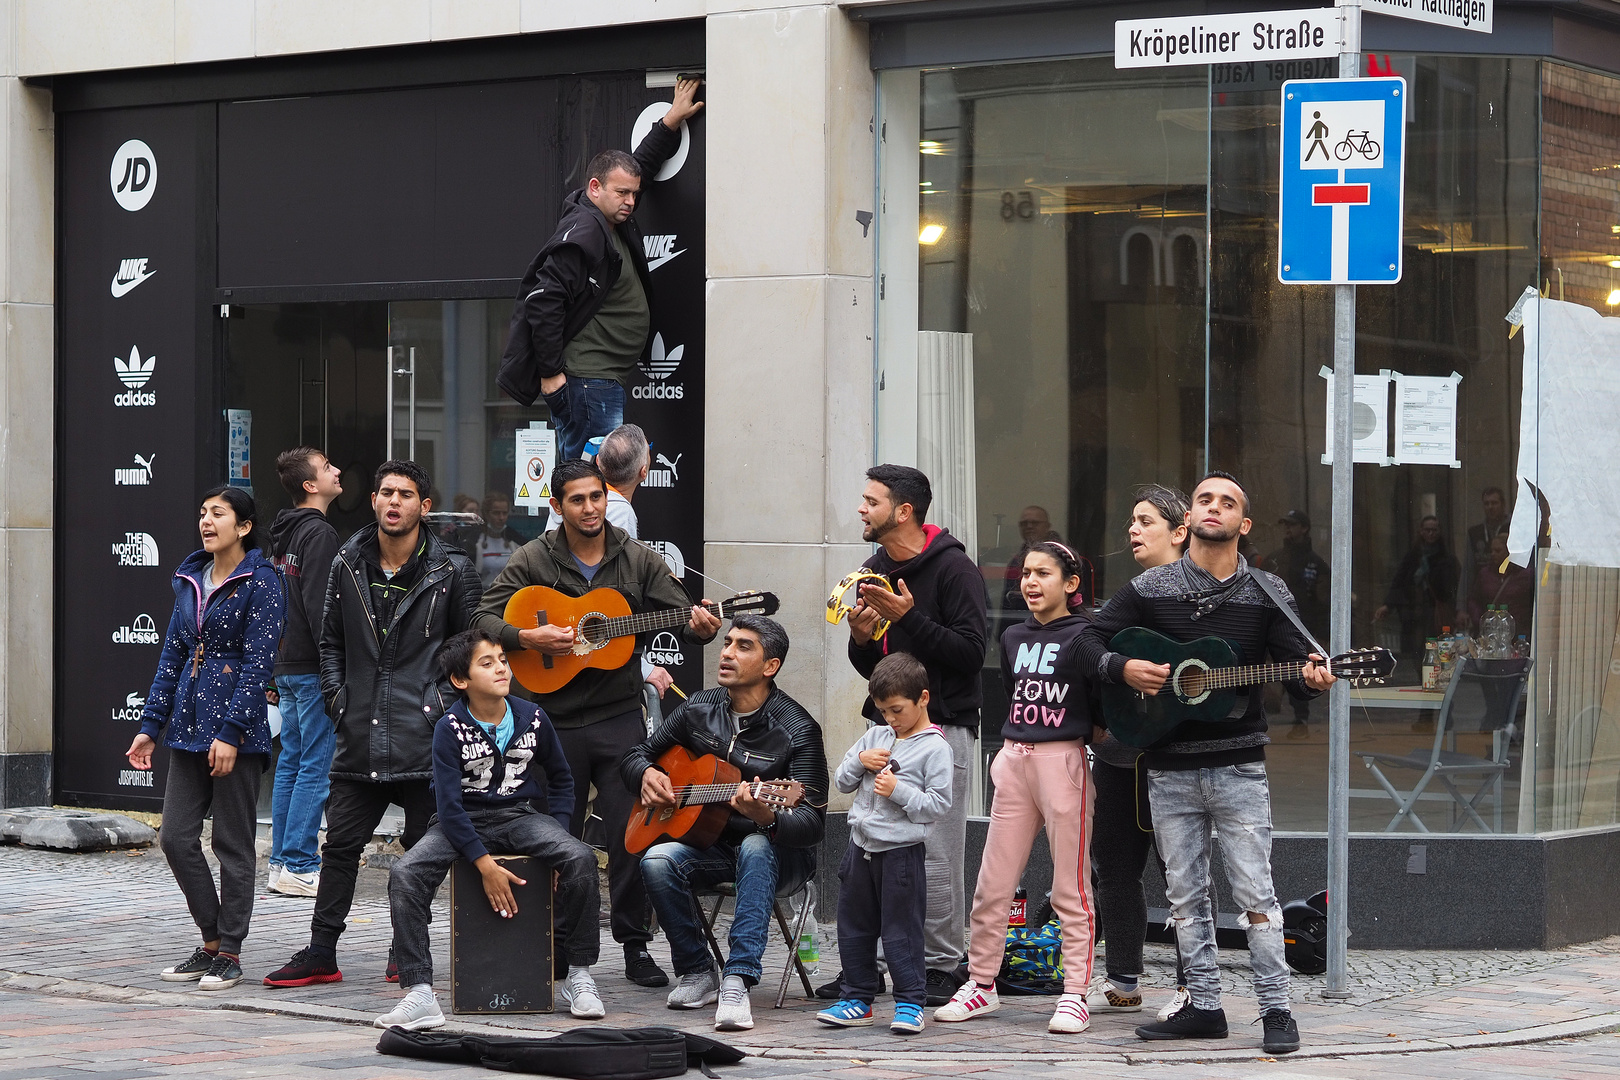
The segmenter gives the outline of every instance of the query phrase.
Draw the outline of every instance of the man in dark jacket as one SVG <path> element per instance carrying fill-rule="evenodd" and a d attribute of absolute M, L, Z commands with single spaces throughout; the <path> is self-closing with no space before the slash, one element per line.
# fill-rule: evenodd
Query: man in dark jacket
<path fill-rule="evenodd" d="M 550 625 L 520 628 L 504 621 L 506 604 L 519 589 L 540 584 L 573 597 L 604 586 L 620 592 L 633 611 L 690 608 L 691 618 L 682 632 L 688 640 L 705 644 L 719 631 L 719 621 L 704 608 L 695 606 L 659 554 L 606 522 L 606 484 L 600 472 L 589 462 L 568 458 L 552 473 L 552 509 L 563 525 L 520 548 L 484 596 L 475 625 L 499 639 L 510 657 L 525 648 L 555 656 L 569 654 L 575 643 L 573 628 Z M 646 949 L 651 938 L 649 905 L 635 857 L 627 854 L 622 843 L 634 797 L 618 782 L 618 762 L 625 749 L 645 737 L 639 657 L 633 657 L 618 669 L 585 668 L 559 689 L 540 699 L 561 739 L 575 785 L 575 805 L 570 816 L 573 835 L 582 836 L 589 788 L 596 785 L 595 811 L 608 837 L 608 865 L 612 934 L 624 948 L 626 977 L 642 986 L 666 986 L 668 979 Z"/>
<path fill-rule="evenodd" d="M 295 505 L 278 513 L 270 528 L 272 560 L 282 576 L 286 595 L 286 622 L 273 675 L 282 718 L 281 751 L 277 758 L 272 803 L 272 846 L 269 858 L 269 890 L 296 896 L 316 896 L 319 866 L 318 833 L 327 798 L 335 735 L 320 693 L 318 647 L 326 588 L 339 537 L 324 513 L 341 491 L 340 472 L 319 450 L 302 445 L 277 457 L 277 475 Z"/>
<path fill-rule="evenodd" d="M 1278 520 L 1284 530 L 1284 545 L 1268 557 L 1263 568 L 1284 580 L 1296 602 L 1302 620 L 1319 641 L 1327 640 L 1330 597 L 1330 567 L 1313 549 L 1310 536 L 1311 522 L 1309 516 L 1300 510 L 1290 510 Z M 1291 698 L 1297 726 L 1291 736 L 1304 733 L 1309 717 L 1309 700 Z"/>
<path fill-rule="evenodd" d="M 425 833 L 436 806 L 431 790 L 433 732 L 437 719 L 459 695 L 439 671 L 436 652 L 448 638 L 468 628 L 480 594 L 477 572 L 466 555 L 422 527 L 422 515 L 431 508 L 429 476 L 415 461 L 389 460 L 378 468 L 372 501 L 378 524 L 360 529 L 338 552 L 327 589 L 320 649 L 321 687 L 328 713 L 336 720 L 337 736 L 321 868 L 309 945 L 265 980 L 266 985 L 284 987 L 341 981 L 335 950 L 352 901 L 361 853 L 391 803 L 401 805 L 407 814 L 401 843 L 408 849 Z"/>
<path fill-rule="evenodd" d="M 694 99 L 701 80 L 684 78 L 677 83 L 672 104 L 662 121 L 654 124 L 633 155 L 605 149 L 588 163 L 588 185 L 567 195 L 556 230 L 532 262 L 521 283 L 498 378 L 500 389 L 526 407 L 543 394 L 557 432 L 561 459 L 578 459 L 588 439 L 606 435 L 623 422 L 625 384 L 651 341 L 649 272 L 642 235 L 632 216 L 644 188 L 680 146 L 681 125 L 703 107 Z"/>
<path fill-rule="evenodd" d="M 915 468 L 886 464 L 870 468 L 858 513 L 866 526 L 862 537 L 882 547 L 862 565 L 888 578 L 895 592 L 863 584 L 859 601 L 849 615 L 849 660 L 864 679 L 869 679 L 878 661 L 891 652 L 908 652 L 923 662 L 930 676 L 929 716 L 950 742 L 955 766 L 952 805 L 948 814 L 935 822 L 927 846 L 928 904 L 925 925 L 928 1005 L 943 1005 L 961 984 L 956 972 L 963 953 L 965 848 L 971 771 L 975 766 L 981 699 L 980 678 L 986 655 L 987 603 L 982 574 L 960 541 L 924 520 L 932 499 L 929 479 Z M 869 698 L 862 709 L 870 721 L 882 722 Z M 892 624 L 882 638 L 874 637 L 880 619 Z"/>
<path fill-rule="evenodd" d="M 650 806 L 674 806 L 671 779 L 656 765 L 661 756 L 677 745 L 696 756 L 715 755 L 738 767 L 744 779 L 730 801 L 729 820 L 718 842 L 704 850 L 677 841 L 652 845 L 641 859 L 641 873 L 669 941 L 678 983 L 666 1000 L 670 1008 L 699 1009 L 719 999 L 714 1026 L 723 1032 L 753 1028 L 748 990 L 759 981 L 775 896 L 793 892 L 815 872 L 816 848 L 823 836 L 829 777 L 821 728 L 805 709 L 774 685 L 789 645 L 786 631 L 771 618 L 738 614 L 725 637 L 715 687 L 694 694 L 648 738 L 625 754 L 619 768 L 625 785 Z M 734 881 L 737 895 L 729 942 L 730 952 L 723 974 L 714 969 L 689 890 Z M 805 789 L 796 806 L 775 808 L 752 796 L 749 783 L 755 780 L 796 779 Z"/>

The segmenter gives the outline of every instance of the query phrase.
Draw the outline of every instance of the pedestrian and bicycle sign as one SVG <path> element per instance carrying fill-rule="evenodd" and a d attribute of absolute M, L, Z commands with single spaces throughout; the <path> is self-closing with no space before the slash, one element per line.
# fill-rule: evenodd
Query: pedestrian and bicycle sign
<path fill-rule="evenodd" d="M 1348 80 L 1292 80 L 1282 85 L 1278 280 L 1292 284 L 1393 284 L 1401 278 L 1404 177 L 1404 130 L 1406 83 L 1401 77 Z"/>

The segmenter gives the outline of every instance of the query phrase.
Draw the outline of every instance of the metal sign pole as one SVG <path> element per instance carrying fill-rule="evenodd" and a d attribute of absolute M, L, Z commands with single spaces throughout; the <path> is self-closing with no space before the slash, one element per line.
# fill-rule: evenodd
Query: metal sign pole
<path fill-rule="evenodd" d="M 1331 622 L 1330 645 L 1337 655 L 1351 649 L 1352 550 L 1354 441 L 1352 423 L 1355 375 L 1356 285 L 1335 284 L 1333 451 L 1332 464 Z M 1347 983 L 1350 685 L 1339 680 L 1329 691 L 1328 896 L 1327 980 L 1324 997 L 1349 998 Z M 1360 76 L 1361 0 L 1336 0 L 1343 19 L 1343 44 L 1340 56 L 1339 79 L 1354 79 Z"/>

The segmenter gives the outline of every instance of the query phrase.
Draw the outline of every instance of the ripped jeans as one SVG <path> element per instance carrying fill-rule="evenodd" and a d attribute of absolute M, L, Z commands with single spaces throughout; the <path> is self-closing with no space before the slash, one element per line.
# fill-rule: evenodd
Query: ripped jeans
<path fill-rule="evenodd" d="M 1263 762 L 1183 771 L 1147 770 L 1156 843 L 1166 864 L 1167 896 L 1192 1004 L 1200 1009 L 1220 1009 L 1220 979 L 1211 906 L 1200 901 L 1210 890 L 1210 855 L 1212 834 L 1218 836 L 1225 867 L 1242 920 L 1249 921 L 1248 934 L 1253 978 L 1261 1015 L 1272 1009 L 1289 1009 L 1290 974 L 1285 959 L 1281 909 L 1273 887 L 1270 863 L 1272 827 L 1266 770 Z M 1251 915 L 1265 916 L 1265 923 L 1251 922 Z"/>

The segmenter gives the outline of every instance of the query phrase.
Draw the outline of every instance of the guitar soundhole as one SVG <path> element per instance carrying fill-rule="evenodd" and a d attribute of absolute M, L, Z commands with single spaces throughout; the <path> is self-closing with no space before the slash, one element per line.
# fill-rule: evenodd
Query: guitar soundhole
<path fill-rule="evenodd" d="M 577 635 L 594 648 L 598 648 L 607 643 L 609 637 L 606 631 L 607 618 L 599 613 L 592 613 L 580 618 L 576 628 Z"/>
<path fill-rule="evenodd" d="M 1179 681 L 1179 688 L 1183 696 L 1193 698 L 1200 696 L 1203 692 L 1207 676 L 1201 671 L 1194 670 L 1186 672 Z"/>

